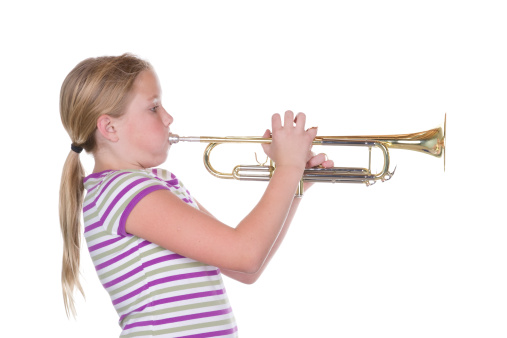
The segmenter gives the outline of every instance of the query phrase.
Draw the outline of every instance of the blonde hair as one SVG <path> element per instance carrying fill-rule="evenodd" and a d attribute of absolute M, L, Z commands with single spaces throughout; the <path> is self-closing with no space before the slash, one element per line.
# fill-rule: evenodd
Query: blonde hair
<path fill-rule="evenodd" d="M 73 145 L 92 153 L 96 147 L 95 133 L 97 121 L 100 116 L 105 114 L 116 117 L 121 116 L 127 100 L 137 75 L 144 70 L 151 69 L 151 64 L 131 54 L 124 54 L 120 56 L 107 56 L 87 59 L 79 63 L 67 76 L 62 84 L 60 96 L 60 114 L 63 125 L 70 137 Z M 84 170 L 79 158 L 79 154 L 74 151 L 70 150 L 63 168 L 60 188 L 59 205 L 60 226 L 63 238 L 62 284 L 64 303 L 67 315 L 71 313 L 76 316 L 73 293 L 76 288 L 85 296 L 79 280 L 81 230 L 81 213 L 84 191 L 83 179 L 84 175 Z"/>

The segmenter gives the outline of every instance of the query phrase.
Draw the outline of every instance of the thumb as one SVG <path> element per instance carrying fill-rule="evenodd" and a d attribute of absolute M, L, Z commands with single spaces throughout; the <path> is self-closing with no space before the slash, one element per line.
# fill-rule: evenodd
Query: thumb
<path fill-rule="evenodd" d="M 268 154 L 269 150 L 269 144 L 262 143 L 261 145 L 265 153 Z M 271 132 L 268 128 L 263 135 L 262 137 L 265 138 L 270 138 L 271 136 Z"/>
<path fill-rule="evenodd" d="M 312 141 L 316 136 L 318 131 L 318 127 L 312 127 L 308 129 L 307 128 L 307 133 L 310 137 L 311 135 Z"/>

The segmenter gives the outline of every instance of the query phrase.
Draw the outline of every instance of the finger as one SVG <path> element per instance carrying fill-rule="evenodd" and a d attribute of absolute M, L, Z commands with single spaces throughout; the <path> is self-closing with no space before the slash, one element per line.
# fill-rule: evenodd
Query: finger
<path fill-rule="evenodd" d="M 321 165 L 322 167 L 326 168 L 330 168 L 334 167 L 334 161 L 332 160 L 327 160 L 321 163 Z"/>
<path fill-rule="evenodd" d="M 326 154 L 318 154 L 311 158 L 307 163 L 307 168 L 315 167 L 320 166 L 326 168 L 330 168 L 334 167 L 334 161 L 332 160 L 328 160 Z"/>
<path fill-rule="evenodd" d="M 313 127 L 308 129 L 307 129 L 306 133 L 313 139 L 311 140 L 315 139 L 316 136 L 318 131 L 318 127 Z"/>
<path fill-rule="evenodd" d="M 271 136 L 271 132 L 268 128 L 263 135 L 262 137 L 265 138 L 270 138 Z"/>
<path fill-rule="evenodd" d="M 316 155 L 314 152 L 310 150 L 308 153 L 306 160 L 306 162 L 310 161 L 310 159 Z"/>
<path fill-rule="evenodd" d="M 327 157 L 326 154 L 322 153 L 319 153 L 311 158 L 307 163 L 307 168 L 315 167 L 327 161 Z"/>
<path fill-rule="evenodd" d="M 292 111 L 289 110 L 285 112 L 284 121 L 284 127 L 291 126 L 295 125 L 294 124 L 294 115 Z"/>
<path fill-rule="evenodd" d="M 281 118 L 279 114 L 277 113 L 272 116 L 272 128 L 273 130 L 277 130 L 281 128 L 282 127 L 281 122 Z"/>
<path fill-rule="evenodd" d="M 294 121 L 296 125 L 299 129 L 304 130 L 304 128 L 306 121 L 306 116 L 305 114 L 300 112 L 300 113 L 297 114 Z"/>

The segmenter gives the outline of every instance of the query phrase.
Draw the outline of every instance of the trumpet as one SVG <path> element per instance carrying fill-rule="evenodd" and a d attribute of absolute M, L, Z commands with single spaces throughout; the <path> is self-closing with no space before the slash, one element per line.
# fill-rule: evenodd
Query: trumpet
<path fill-rule="evenodd" d="M 446 115 L 443 126 L 420 132 L 405 134 L 383 135 L 341 136 L 317 136 L 313 141 L 313 145 L 365 147 L 369 149 L 369 163 L 368 168 L 353 167 L 311 168 L 305 169 L 297 189 L 296 196 L 303 196 L 303 182 L 352 183 L 360 183 L 370 187 L 378 181 L 384 182 L 390 180 L 394 174 L 396 167 L 391 173 L 389 169 L 390 161 L 389 149 L 400 149 L 416 151 L 439 158 L 444 157 L 444 172 L 445 168 Z M 262 144 L 271 143 L 272 139 L 252 136 L 215 137 L 209 136 L 180 136 L 176 134 L 170 134 L 169 141 L 172 145 L 181 142 L 194 142 L 209 143 L 204 152 L 203 161 L 206 168 L 213 176 L 224 179 L 231 179 L 255 181 L 269 181 L 274 173 L 276 164 L 269 160 L 269 165 L 264 164 L 250 165 L 236 165 L 230 173 L 220 172 L 211 165 L 210 154 L 218 145 L 226 143 L 255 143 Z M 371 153 L 373 146 L 381 150 L 384 161 L 381 170 L 377 173 L 371 173 Z"/>

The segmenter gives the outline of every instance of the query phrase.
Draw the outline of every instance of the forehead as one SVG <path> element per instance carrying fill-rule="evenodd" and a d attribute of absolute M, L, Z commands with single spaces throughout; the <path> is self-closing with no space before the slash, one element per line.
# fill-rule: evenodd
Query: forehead
<path fill-rule="evenodd" d="M 145 70 L 140 73 L 136 78 L 133 88 L 133 92 L 135 96 L 140 96 L 146 99 L 151 100 L 160 96 L 161 89 L 159 83 L 158 78 L 153 70 L 149 69 L 150 70 Z"/>

